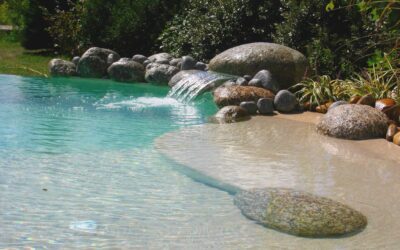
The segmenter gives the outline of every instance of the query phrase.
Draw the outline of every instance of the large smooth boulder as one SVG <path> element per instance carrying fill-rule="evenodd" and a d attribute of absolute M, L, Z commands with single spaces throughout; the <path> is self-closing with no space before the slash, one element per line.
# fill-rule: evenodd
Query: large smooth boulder
<path fill-rule="evenodd" d="M 232 105 L 233 106 L 226 106 L 219 110 L 215 116 L 214 117 L 214 121 L 215 121 L 219 123 L 232 123 L 250 119 L 250 117 L 248 111 L 241 107 Z"/>
<path fill-rule="evenodd" d="M 120 58 L 119 54 L 111 50 L 97 47 L 92 47 L 85 52 L 80 59 L 77 68 L 78 74 L 82 77 L 99 78 L 104 77 L 107 73 L 108 63 L 110 57 L 113 60 L 119 60 Z"/>
<path fill-rule="evenodd" d="M 212 59 L 209 64 L 209 69 L 215 71 L 235 75 L 253 75 L 262 70 L 268 70 L 277 82 L 276 88 L 277 90 L 289 88 L 300 81 L 305 74 L 308 63 L 306 57 L 298 51 L 285 46 L 272 43 L 249 43 L 226 50 Z"/>
<path fill-rule="evenodd" d="M 147 82 L 155 84 L 163 85 L 167 85 L 171 79 L 175 74 L 179 72 L 179 68 L 166 64 L 150 63 L 152 64 L 147 65 L 146 69 L 145 78 Z"/>
<path fill-rule="evenodd" d="M 59 59 L 52 59 L 49 63 L 48 67 L 51 76 L 62 77 L 76 76 L 76 65 L 73 63 L 65 60 Z"/>
<path fill-rule="evenodd" d="M 240 103 L 247 101 L 252 101 L 256 103 L 261 98 L 274 98 L 274 94 L 269 90 L 257 87 L 247 86 L 221 86 L 215 90 L 213 94 L 214 98 L 214 102 L 220 107 L 231 105 L 240 105 Z"/>
<path fill-rule="evenodd" d="M 388 119 L 384 113 L 376 109 L 366 105 L 344 104 L 331 109 L 322 117 L 317 125 L 317 130 L 323 134 L 338 138 L 358 140 L 362 139 L 379 138 L 384 138 L 388 127 Z"/>
<path fill-rule="evenodd" d="M 144 73 L 145 69 L 144 68 L 140 63 L 133 61 L 120 61 L 113 63 L 108 69 L 108 73 L 111 79 L 121 82 L 143 82 L 144 80 Z"/>
<path fill-rule="evenodd" d="M 199 70 L 183 70 L 181 71 L 180 71 L 172 77 L 168 83 L 168 84 L 171 88 L 175 86 L 178 82 L 187 77 L 196 73 L 202 72 Z"/>
<path fill-rule="evenodd" d="M 308 237 L 324 237 L 341 236 L 358 232 L 365 228 L 367 224 L 367 218 L 359 212 L 343 204 L 327 198 L 316 196 L 311 194 L 290 189 L 268 188 L 264 189 L 256 189 L 240 192 L 234 197 L 234 202 L 239 208 L 245 216 L 269 228 L 299 236 Z"/>

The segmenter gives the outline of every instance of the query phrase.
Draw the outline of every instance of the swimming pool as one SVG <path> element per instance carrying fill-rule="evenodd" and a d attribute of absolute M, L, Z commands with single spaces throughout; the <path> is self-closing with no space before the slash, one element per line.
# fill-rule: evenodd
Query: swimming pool
<path fill-rule="evenodd" d="M 204 123 L 217 109 L 208 95 L 188 106 L 166 96 L 169 89 L 142 84 L 120 84 L 106 80 L 25 78 L 14 76 L 0 75 L 0 248 L 117 248 L 158 249 L 162 248 L 183 249 L 257 249 L 266 246 L 265 229 L 244 218 L 233 204 L 232 197 L 227 193 L 196 182 L 175 170 L 174 164 L 161 156 L 154 148 L 154 139 L 163 134 L 186 126 Z"/>

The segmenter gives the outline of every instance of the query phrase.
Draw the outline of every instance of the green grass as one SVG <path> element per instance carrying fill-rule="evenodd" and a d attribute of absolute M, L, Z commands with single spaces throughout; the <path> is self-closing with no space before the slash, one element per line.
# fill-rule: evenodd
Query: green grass
<path fill-rule="evenodd" d="M 9 74 L 25 76 L 47 76 L 48 72 L 47 66 L 49 61 L 56 56 L 51 53 L 42 50 L 40 51 L 28 51 L 21 47 L 19 43 L 10 38 L 0 34 L 0 74 Z"/>

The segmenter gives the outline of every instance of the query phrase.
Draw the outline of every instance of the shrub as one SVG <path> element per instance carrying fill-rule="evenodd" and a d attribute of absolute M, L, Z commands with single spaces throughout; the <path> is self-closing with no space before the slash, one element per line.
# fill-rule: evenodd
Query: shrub
<path fill-rule="evenodd" d="M 225 49 L 241 44 L 258 41 L 271 41 L 275 23 L 282 20 L 279 14 L 280 0 L 265 1 L 261 0 L 189 0 L 182 12 L 174 17 L 174 18 L 168 25 L 159 38 L 162 44 L 161 48 L 172 53 L 177 56 L 188 54 L 193 55 L 196 59 L 206 61 Z"/>

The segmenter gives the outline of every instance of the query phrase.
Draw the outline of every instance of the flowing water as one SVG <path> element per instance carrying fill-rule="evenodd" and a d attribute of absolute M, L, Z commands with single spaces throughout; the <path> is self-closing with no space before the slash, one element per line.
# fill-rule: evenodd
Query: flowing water
<path fill-rule="evenodd" d="M 235 79 L 235 77 L 233 76 L 207 71 L 199 71 L 189 76 L 184 78 L 180 81 L 172 88 L 168 94 L 168 97 L 174 98 L 183 102 L 189 102 L 193 100 L 197 97 L 205 92 L 217 87 L 224 82 Z"/>
<path fill-rule="evenodd" d="M 100 80 L 27 78 L 0 75 L 0 249 L 69 249 L 73 248 L 98 249 L 262 249 L 266 244 L 264 237 L 265 229 L 244 218 L 233 204 L 231 196 L 227 193 L 194 181 L 176 170 L 176 164 L 168 161 L 155 150 L 153 144 L 154 139 L 166 132 L 187 126 L 204 123 L 208 116 L 216 111 L 210 95 L 206 95 L 194 104 L 183 104 L 174 99 L 165 97 L 169 89 L 142 84 L 121 84 Z"/>

